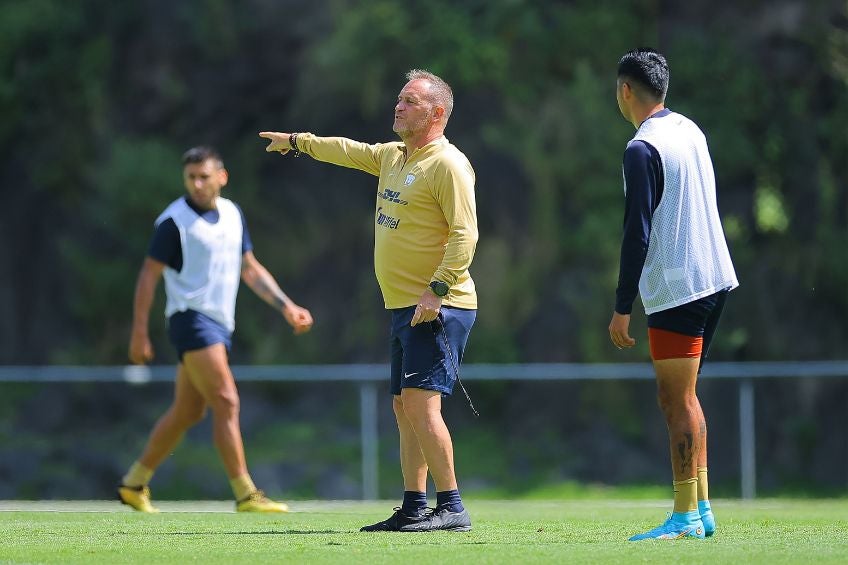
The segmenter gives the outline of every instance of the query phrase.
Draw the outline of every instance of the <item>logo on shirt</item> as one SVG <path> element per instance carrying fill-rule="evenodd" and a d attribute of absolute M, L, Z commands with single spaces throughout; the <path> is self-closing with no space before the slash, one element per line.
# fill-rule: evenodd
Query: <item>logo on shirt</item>
<path fill-rule="evenodd" d="M 410 173 L 406 177 L 406 178 L 404 182 L 404 186 L 408 186 L 412 184 L 416 178 L 415 175 Z"/>
<path fill-rule="evenodd" d="M 397 230 L 400 222 L 400 219 L 392 217 L 382 213 L 382 207 L 377 209 L 377 214 L 376 221 L 377 225 L 390 229 Z"/>
<path fill-rule="evenodd" d="M 400 199 L 400 191 L 394 191 L 387 188 L 381 193 L 379 193 L 379 197 L 384 200 L 395 203 L 403 205 L 408 205 L 408 201 Z"/>

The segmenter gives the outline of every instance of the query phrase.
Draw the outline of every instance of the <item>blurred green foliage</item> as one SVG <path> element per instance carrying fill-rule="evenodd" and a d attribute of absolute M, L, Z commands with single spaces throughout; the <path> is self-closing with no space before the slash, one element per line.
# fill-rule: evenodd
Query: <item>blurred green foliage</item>
<path fill-rule="evenodd" d="M 258 256 L 295 300 L 312 310 L 317 322 L 312 333 L 295 339 L 282 318 L 245 290 L 239 300 L 234 363 L 350 363 L 387 361 L 387 321 L 372 270 L 374 178 L 354 171 L 265 153 L 258 130 L 308 131 L 375 142 L 392 140 L 391 111 L 407 70 L 426 67 L 453 84 L 457 103 L 446 134 L 469 157 L 477 172 L 477 199 L 481 236 L 473 267 L 481 305 L 466 357 L 467 362 L 647 361 L 644 316 L 636 307 L 632 329 L 640 344 L 626 353 L 610 347 L 607 330 L 617 278 L 622 210 L 621 154 L 634 131 L 617 113 L 614 92 L 616 62 L 631 47 L 650 44 L 665 53 L 672 69 L 668 106 L 696 120 L 707 135 L 716 168 L 720 207 L 741 287 L 733 293 L 712 351 L 713 360 L 845 359 L 848 330 L 848 7 L 846 0 L 751 0 L 737 3 L 582 0 L 273 1 L 261 0 L 109 1 L 1 0 L 0 10 L 0 185 L 3 207 L 0 231 L 7 246 L 0 270 L 0 364 L 119 364 L 125 361 L 135 279 L 158 213 L 183 193 L 178 157 L 189 146 L 211 143 L 221 150 L 232 177 L 225 194 L 242 204 Z M 455 424 L 458 467 L 476 491 L 532 492 L 564 478 L 593 479 L 598 458 L 623 462 L 603 475 L 606 482 L 653 481 L 664 460 L 665 437 L 650 391 L 639 394 L 619 383 L 595 383 L 564 393 L 535 384 L 480 383 L 474 387 L 489 420 L 477 427 L 459 417 Z M 168 390 L 141 394 L 127 407 L 122 391 L 77 384 L 63 401 L 62 390 L 19 384 L 0 395 L 0 442 L 16 465 L 0 473 L 15 496 L 103 495 L 140 449 L 144 431 L 164 408 Z M 272 492 L 356 497 L 356 439 L 343 435 L 357 416 L 349 404 L 333 405 L 333 420 L 316 421 L 326 397 L 299 396 L 293 414 L 245 423 L 253 472 Z M 840 392 L 822 385 L 816 401 L 799 413 L 792 393 L 761 389 L 769 414 L 759 426 L 780 421 L 779 436 L 765 441 L 764 488 L 841 481 L 823 460 L 845 451 L 839 442 Z M 202 429 L 203 447 L 189 443 L 162 472 L 160 496 L 227 496 L 225 483 L 199 491 L 196 479 L 218 463 Z M 400 486 L 393 435 L 384 436 L 381 492 L 392 496 Z M 153 316 L 151 328 L 159 363 L 175 362 L 161 318 Z M 711 419 L 711 437 L 734 446 L 733 417 Z M 733 454 L 723 450 L 717 483 L 735 489 Z M 260 401 L 247 395 L 245 415 L 274 411 L 286 398 Z M 728 391 L 704 405 L 721 413 Z M 654 446 L 653 467 L 645 463 L 643 440 Z"/>
<path fill-rule="evenodd" d="M 476 167 L 481 238 L 472 271 L 479 283 L 480 314 L 468 354 L 469 361 L 597 361 L 646 359 L 644 344 L 625 354 L 612 351 L 605 335 L 616 283 L 622 200 L 619 158 L 633 130 L 618 116 L 613 91 L 616 59 L 631 46 L 650 44 L 666 53 L 673 71 L 668 106 L 694 118 L 707 133 L 717 170 L 720 204 L 742 287 L 735 292 L 713 354 L 724 359 L 793 359 L 841 357 L 848 338 L 848 268 L 844 259 L 848 233 L 848 85 L 845 1 L 754 1 L 718 9 L 705 0 L 673 8 L 657 2 L 477 0 L 412 2 L 327 0 L 308 3 L 217 0 L 127 2 L 4 1 L 0 6 L 0 123 L 0 172 L 7 212 L 1 226 L 11 246 L 2 270 L 0 352 L 5 363 L 118 363 L 124 360 L 134 281 L 157 213 L 182 193 L 178 157 L 187 146 L 208 142 L 221 148 L 232 177 L 227 193 L 244 207 L 258 254 L 295 299 L 314 310 L 317 322 L 311 335 L 293 340 L 281 318 L 253 297 L 241 297 L 235 358 L 243 363 L 384 361 L 385 318 L 372 272 L 370 218 L 375 180 L 356 172 L 264 154 L 259 129 L 305 130 L 372 141 L 390 140 L 391 107 L 406 70 L 421 66 L 443 75 L 456 89 L 456 110 L 446 132 Z M 163 363 L 173 360 L 158 318 L 151 327 Z M 644 333 L 638 313 L 633 328 L 638 337 Z"/>

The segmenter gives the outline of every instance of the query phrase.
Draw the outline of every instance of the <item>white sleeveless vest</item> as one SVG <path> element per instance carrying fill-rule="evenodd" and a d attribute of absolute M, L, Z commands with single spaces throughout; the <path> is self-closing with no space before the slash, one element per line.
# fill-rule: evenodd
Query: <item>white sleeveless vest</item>
<path fill-rule="evenodd" d="M 705 137 L 696 124 L 684 116 L 673 112 L 665 116 L 645 120 L 631 142 L 638 140 L 645 141 L 656 149 L 661 159 L 664 176 L 663 194 L 652 218 L 648 249 L 639 284 L 640 294 L 646 313 L 650 314 L 678 306 L 738 285 L 718 212 L 714 172 Z"/>
<path fill-rule="evenodd" d="M 219 218 L 218 223 L 212 224 L 203 219 L 181 198 L 173 202 L 155 221 L 156 226 L 167 218 L 172 218 L 179 230 L 183 261 L 182 269 L 178 272 L 168 266 L 164 271 L 164 277 L 167 296 L 165 314 L 168 318 L 176 312 L 192 310 L 202 313 L 223 325 L 231 333 L 235 326 L 235 304 L 241 273 L 243 224 L 239 209 L 229 200 L 218 196 L 217 203 Z"/>

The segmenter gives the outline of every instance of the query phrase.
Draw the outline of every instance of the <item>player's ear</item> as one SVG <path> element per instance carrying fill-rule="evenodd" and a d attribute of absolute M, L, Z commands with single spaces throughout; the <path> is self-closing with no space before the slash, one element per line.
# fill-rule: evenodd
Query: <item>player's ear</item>
<path fill-rule="evenodd" d="M 222 168 L 218 170 L 219 179 L 219 183 L 223 188 L 228 182 L 228 171 L 224 168 Z"/>
<path fill-rule="evenodd" d="M 433 113 L 434 121 L 440 121 L 443 117 L 445 113 L 445 108 L 441 106 L 434 106 L 434 111 Z"/>

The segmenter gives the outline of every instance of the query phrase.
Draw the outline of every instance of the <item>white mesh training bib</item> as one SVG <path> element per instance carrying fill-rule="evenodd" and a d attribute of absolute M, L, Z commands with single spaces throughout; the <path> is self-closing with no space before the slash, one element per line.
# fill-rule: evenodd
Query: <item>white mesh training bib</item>
<path fill-rule="evenodd" d="M 165 313 L 168 317 L 177 312 L 190 309 L 205 314 L 232 332 L 235 326 L 234 318 L 236 298 L 241 275 L 242 243 L 243 228 L 241 215 L 237 207 L 228 199 L 217 197 L 219 220 L 214 225 L 203 219 L 181 198 L 172 203 L 156 220 L 156 225 L 168 218 L 173 219 L 179 231 L 182 251 L 183 263 L 180 273 L 169 267 L 164 270 L 167 299 Z"/>
<path fill-rule="evenodd" d="M 738 285 L 718 212 L 714 172 L 705 137 L 696 124 L 684 116 L 673 112 L 665 116 L 645 120 L 631 142 L 641 140 L 655 147 L 661 159 L 664 176 L 663 193 L 659 204 L 652 217 L 648 251 L 639 284 L 640 294 L 646 313 L 650 314 L 678 306 Z"/>

